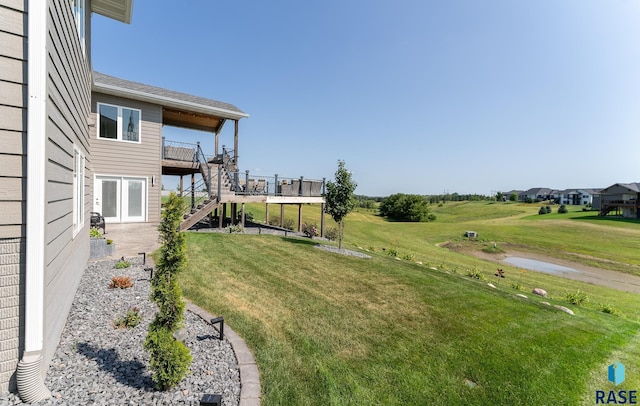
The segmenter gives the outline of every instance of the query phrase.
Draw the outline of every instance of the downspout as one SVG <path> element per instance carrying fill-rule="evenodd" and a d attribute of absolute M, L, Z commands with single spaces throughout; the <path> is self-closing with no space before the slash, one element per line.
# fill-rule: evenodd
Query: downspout
<path fill-rule="evenodd" d="M 46 175 L 46 120 L 47 74 L 46 70 L 47 54 L 46 46 L 48 1 L 28 1 L 28 60 L 27 151 L 26 254 L 25 327 L 24 331 L 25 343 L 24 352 L 16 371 L 18 393 L 23 402 L 32 403 L 51 397 L 51 392 L 45 387 L 42 366 L 44 311 L 44 292 Z"/>

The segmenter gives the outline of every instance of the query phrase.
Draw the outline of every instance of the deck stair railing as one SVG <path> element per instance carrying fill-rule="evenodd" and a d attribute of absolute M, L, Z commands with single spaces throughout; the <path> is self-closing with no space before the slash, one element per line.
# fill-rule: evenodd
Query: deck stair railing
<path fill-rule="evenodd" d="M 207 158 L 202 150 L 199 142 L 198 141 L 196 151 L 194 155 L 194 159 L 199 163 L 200 172 L 205 182 L 208 195 L 211 197 L 211 167 L 208 162 Z"/>

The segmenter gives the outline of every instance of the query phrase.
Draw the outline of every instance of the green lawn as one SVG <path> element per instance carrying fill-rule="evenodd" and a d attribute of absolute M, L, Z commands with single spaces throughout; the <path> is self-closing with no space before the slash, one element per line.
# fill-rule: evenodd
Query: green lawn
<path fill-rule="evenodd" d="M 449 203 L 433 209 L 439 219 L 432 223 L 388 223 L 370 211 L 354 212 L 347 217 L 345 244 L 348 248 L 369 250 L 371 260 L 342 256 L 313 248 L 313 240 L 270 236 L 188 233 L 189 269 L 180 277 L 185 295 L 197 304 L 224 317 L 254 351 L 261 375 L 264 404 L 545 404 L 594 404 L 593 394 L 596 389 L 611 390 L 606 380 L 606 366 L 615 359 L 627 364 L 627 380 L 616 389 L 640 389 L 640 328 L 638 312 L 639 296 L 532 272 L 522 273 L 504 266 L 509 278 L 497 281 L 497 290 L 465 275 L 468 269 L 476 268 L 492 279 L 495 264 L 435 246 L 445 241 L 482 246 L 492 242 L 517 244 L 519 248 L 555 254 L 593 252 L 598 259 L 628 258 L 631 264 L 639 263 L 640 256 L 625 237 L 638 242 L 640 225 L 569 217 L 533 219 L 539 205 L 477 202 L 473 203 Z M 549 291 L 551 304 L 567 305 L 577 313 L 573 317 L 542 304 L 528 292 L 537 285 Z M 563 293 L 582 289 L 591 297 L 586 307 L 571 306 L 563 300 Z M 304 221 L 319 224 L 319 207 L 304 207 Z M 465 230 L 479 231 L 481 240 L 470 244 L 462 236 Z M 621 312 L 617 317 L 600 311 L 600 304 L 608 304 Z M 264 206 L 248 207 L 256 219 L 264 218 Z M 386 254 L 392 250 L 415 261 L 398 260 Z M 510 286 L 517 279 L 526 288 L 521 292 Z M 297 218 L 297 207 L 288 207 L 286 215 Z M 530 299 L 517 298 L 515 293 L 525 293 Z M 616 256 L 606 251 L 617 246 Z M 600 248 L 589 247 L 596 241 Z"/>

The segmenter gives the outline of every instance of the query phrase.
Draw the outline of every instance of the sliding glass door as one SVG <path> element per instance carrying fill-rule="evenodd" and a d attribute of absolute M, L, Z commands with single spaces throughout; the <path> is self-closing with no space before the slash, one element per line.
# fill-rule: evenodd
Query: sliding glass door
<path fill-rule="evenodd" d="M 96 180 L 94 186 L 94 211 L 101 213 L 105 218 L 106 222 L 114 223 L 125 222 L 142 222 L 146 221 L 147 206 L 147 195 L 146 178 L 121 177 L 113 176 L 96 176 Z"/>

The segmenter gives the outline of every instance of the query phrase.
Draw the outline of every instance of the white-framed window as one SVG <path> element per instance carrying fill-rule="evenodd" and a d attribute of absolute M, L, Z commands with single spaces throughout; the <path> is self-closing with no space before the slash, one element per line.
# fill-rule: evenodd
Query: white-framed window
<path fill-rule="evenodd" d="M 97 104 L 97 138 L 139 143 L 141 139 L 140 129 L 141 121 L 141 110 L 137 109 L 100 103 Z"/>
<path fill-rule="evenodd" d="M 73 181 L 73 233 L 74 237 L 84 226 L 85 216 L 84 209 L 85 197 L 84 199 L 85 177 L 85 157 L 81 150 L 76 146 L 74 145 Z"/>
<path fill-rule="evenodd" d="M 86 20 L 85 22 L 86 14 L 86 0 L 73 0 L 73 9 L 76 26 L 79 37 L 80 42 L 83 53 L 86 53 L 85 47 L 86 27 Z"/>

